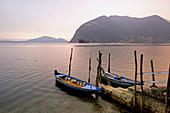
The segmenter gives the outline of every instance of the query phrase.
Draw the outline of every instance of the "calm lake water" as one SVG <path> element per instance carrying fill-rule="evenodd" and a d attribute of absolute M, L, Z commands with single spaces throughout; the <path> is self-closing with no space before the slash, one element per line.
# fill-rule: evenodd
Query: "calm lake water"
<path fill-rule="evenodd" d="M 61 73 L 68 74 L 68 67 L 71 47 L 73 50 L 72 68 L 71 75 L 73 76 L 87 81 L 88 73 L 88 61 L 91 51 L 92 53 L 92 66 L 91 79 L 92 83 L 95 83 L 95 79 L 96 73 L 98 53 L 100 50 L 102 53 L 102 65 L 107 71 L 108 54 L 111 53 L 111 72 L 134 79 L 134 50 L 137 50 L 138 64 L 140 59 L 140 54 L 144 54 L 144 72 L 151 72 L 150 62 L 151 58 L 154 62 L 154 67 L 155 71 L 167 71 L 170 63 L 170 44 L 149 44 L 151 45 L 143 44 L 113 44 L 115 43 L 108 44 L 102 43 L 104 44 L 55 44 L 57 43 L 49 44 L 8 44 L 0 43 L 0 113 L 6 113 L 10 112 L 15 113 L 28 113 L 32 112 L 41 113 L 64 113 L 62 112 L 71 113 L 95 113 L 101 112 L 112 113 L 127 112 L 126 109 L 117 104 L 111 103 L 101 98 L 97 102 L 91 97 L 84 97 L 72 95 L 61 89 L 55 85 L 55 79 L 52 72 L 56 69 Z M 163 75 L 156 75 L 156 80 L 165 81 L 167 80 L 167 74 Z M 151 75 L 145 75 L 143 80 L 152 80 Z M 167 84 L 158 84 L 156 85 L 163 86 Z M 150 86 L 152 84 L 145 84 L 146 86 Z"/>

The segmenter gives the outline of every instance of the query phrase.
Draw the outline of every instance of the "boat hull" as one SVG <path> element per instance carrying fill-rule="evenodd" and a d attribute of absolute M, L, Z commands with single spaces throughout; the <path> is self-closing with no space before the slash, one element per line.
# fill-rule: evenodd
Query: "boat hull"
<path fill-rule="evenodd" d="M 109 79 L 110 82 L 113 87 L 121 87 L 125 88 L 135 85 L 132 83 L 127 83 L 120 81 L 115 80 L 113 79 Z M 105 77 L 102 77 L 103 82 L 102 80 L 102 82 L 106 84 L 107 84 L 107 81 Z"/>
<path fill-rule="evenodd" d="M 120 87 L 127 88 L 131 86 L 134 86 L 135 81 L 124 77 L 119 77 L 118 75 L 114 75 L 116 77 L 108 77 L 108 79 L 113 87 Z M 105 76 L 103 74 L 102 77 L 102 82 L 106 84 L 107 84 L 107 81 Z M 135 83 L 138 85 L 140 85 L 140 82 Z M 111 74 L 107 72 L 107 76 L 108 74 L 113 75 Z"/>
<path fill-rule="evenodd" d="M 93 94 L 100 93 L 102 89 L 95 86 L 94 85 L 81 80 L 73 77 L 70 77 L 70 78 L 86 83 L 84 84 L 88 84 L 88 86 L 84 87 L 78 87 L 73 85 L 67 84 L 69 83 L 64 82 L 57 77 L 62 76 L 69 77 L 68 75 L 61 74 L 59 75 L 55 75 L 56 79 L 56 84 L 59 84 L 57 85 L 68 90 L 69 91 L 71 91 L 75 93 L 86 94 Z"/>

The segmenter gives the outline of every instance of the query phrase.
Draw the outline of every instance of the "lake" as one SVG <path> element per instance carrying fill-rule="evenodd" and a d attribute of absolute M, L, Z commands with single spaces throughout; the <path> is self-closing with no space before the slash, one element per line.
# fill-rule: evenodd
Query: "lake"
<path fill-rule="evenodd" d="M 55 81 L 55 77 L 53 76 L 53 72 L 56 68 L 60 73 L 68 74 L 68 67 L 70 58 L 70 51 L 73 47 L 73 54 L 71 75 L 73 76 L 87 81 L 88 77 L 88 64 L 91 51 L 92 53 L 92 61 L 91 82 L 95 83 L 96 72 L 97 66 L 97 61 L 99 50 L 102 54 L 102 65 L 105 70 L 107 70 L 108 60 L 108 54 L 111 53 L 111 72 L 134 79 L 134 50 L 137 50 L 138 66 L 140 59 L 140 54 L 144 54 L 144 72 L 151 72 L 150 62 L 151 58 L 154 62 L 154 71 L 168 71 L 169 66 L 170 62 L 170 44 L 129 44 L 125 43 L 121 44 L 120 43 L 82 44 L 74 44 L 70 43 L 64 44 L 50 43 L 46 44 L 28 43 L 0 43 L 0 112 L 3 113 L 11 112 L 14 113 L 28 113 L 32 112 L 41 113 L 64 113 L 62 112 L 71 113 L 93 113 L 104 112 L 111 113 L 128 112 L 123 107 L 117 104 L 109 102 L 101 98 L 97 101 L 91 97 L 85 97 L 73 95 L 67 92 L 56 86 Z M 167 81 L 167 74 L 163 75 L 156 75 L 156 80 L 161 81 Z M 144 80 L 148 81 L 152 80 L 151 75 L 144 75 Z M 166 84 L 161 83 L 155 85 L 161 86 L 165 86 Z M 148 87 L 152 84 L 145 84 L 146 87 Z M 139 71 L 139 65 L 138 67 L 138 73 Z"/>

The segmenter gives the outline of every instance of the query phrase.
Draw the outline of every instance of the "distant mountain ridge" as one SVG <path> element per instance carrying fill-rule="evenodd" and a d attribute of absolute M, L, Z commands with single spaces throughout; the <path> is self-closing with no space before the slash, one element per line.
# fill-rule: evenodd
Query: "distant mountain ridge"
<path fill-rule="evenodd" d="M 32 39 L 25 41 L 14 41 L 6 40 L 0 41 L 2 43 L 68 43 L 68 41 L 64 39 L 60 38 L 57 39 L 53 37 L 46 36 L 42 36 L 42 37 Z"/>
<path fill-rule="evenodd" d="M 80 41 L 78 40 L 82 40 L 87 41 L 93 43 L 110 43 L 110 42 L 114 43 L 123 42 L 142 43 L 153 43 L 170 42 L 170 24 L 168 21 L 157 15 L 155 15 L 151 16 L 142 18 L 134 18 L 126 16 L 113 16 L 105 17 L 107 16 L 102 16 L 90 21 L 85 23 L 78 28 L 75 33 L 73 37 L 70 42 L 76 43 Z"/>

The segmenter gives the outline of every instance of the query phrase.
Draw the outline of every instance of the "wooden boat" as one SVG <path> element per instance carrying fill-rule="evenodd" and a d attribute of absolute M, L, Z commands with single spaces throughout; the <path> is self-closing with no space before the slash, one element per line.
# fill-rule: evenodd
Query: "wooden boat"
<path fill-rule="evenodd" d="M 110 72 L 105 72 L 105 73 L 107 76 L 107 77 L 110 82 L 112 86 L 117 87 L 121 87 L 126 88 L 132 86 L 134 86 L 135 81 L 131 79 L 121 76 L 114 74 L 108 73 Z M 105 83 L 106 82 L 106 78 L 104 74 L 104 73 L 100 74 L 102 75 L 101 78 L 102 76 L 102 81 L 103 79 Z M 136 85 L 140 85 L 141 83 L 140 82 L 136 82 Z"/>
<path fill-rule="evenodd" d="M 56 82 L 61 84 L 61 85 L 66 87 L 74 91 L 80 92 L 84 94 L 93 94 L 101 92 L 102 89 L 97 87 L 94 85 L 87 82 L 73 77 L 60 73 L 59 74 L 56 70 L 54 74 L 55 75 L 56 81 Z"/>

